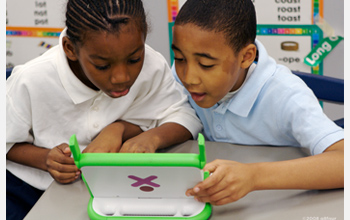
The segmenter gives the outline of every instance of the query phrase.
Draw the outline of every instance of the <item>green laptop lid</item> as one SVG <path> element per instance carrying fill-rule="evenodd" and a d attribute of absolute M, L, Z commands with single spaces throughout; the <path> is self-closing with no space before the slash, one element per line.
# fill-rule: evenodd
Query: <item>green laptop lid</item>
<path fill-rule="evenodd" d="M 201 220 L 208 219 L 211 214 L 211 205 L 199 202 L 185 195 L 186 190 L 192 187 L 207 177 L 209 173 L 203 173 L 202 169 L 206 163 L 205 146 L 203 134 L 199 134 L 198 138 L 199 154 L 181 153 L 81 153 L 76 137 L 73 135 L 70 140 L 70 147 L 76 164 L 82 171 L 82 177 L 89 191 L 91 196 L 88 207 L 88 214 L 91 219 L 185 219 Z"/>

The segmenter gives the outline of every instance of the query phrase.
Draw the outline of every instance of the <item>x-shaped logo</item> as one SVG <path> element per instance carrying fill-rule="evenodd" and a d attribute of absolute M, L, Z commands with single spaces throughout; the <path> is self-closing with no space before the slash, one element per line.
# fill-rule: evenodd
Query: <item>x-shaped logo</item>
<path fill-rule="evenodd" d="M 156 179 L 157 178 L 159 177 L 153 175 L 145 178 L 144 179 L 133 175 L 129 175 L 128 178 L 138 181 L 134 183 L 130 186 L 137 187 L 141 185 L 145 184 L 155 187 L 160 187 L 160 185 L 152 182 L 152 180 Z"/>

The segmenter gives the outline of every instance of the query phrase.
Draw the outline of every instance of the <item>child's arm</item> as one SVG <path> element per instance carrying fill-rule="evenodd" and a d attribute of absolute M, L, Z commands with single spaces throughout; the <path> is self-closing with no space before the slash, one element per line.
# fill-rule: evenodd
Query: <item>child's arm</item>
<path fill-rule="evenodd" d="M 109 152 L 119 152 L 123 142 L 143 132 L 142 131 L 139 126 L 123 121 L 117 121 L 105 127 L 87 147 L 83 151 L 83 153 L 100 152 L 108 153 Z"/>
<path fill-rule="evenodd" d="M 126 141 L 121 148 L 120 152 L 135 152 L 148 153 L 152 153 L 159 149 L 171 146 L 177 144 L 181 143 L 192 138 L 192 135 L 186 128 L 179 124 L 175 123 L 169 123 L 165 123 L 158 127 L 148 130 L 133 138 Z"/>
<path fill-rule="evenodd" d="M 33 145 L 28 143 L 17 143 L 9 150 L 6 156 L 7 159 L 17 163 L 40 169 L 49 172 L 52 177 L 57 181 L 61 183 L 68 183 L 72 182 L 78 178 L 80 174 L 79 170 L 75 164 L 73 158 L 70 157 L 71 153 L 70 149 L 68 144 L 62 144 L 50 149 L 39 147 Z"/>
<path fill-rule="evenodd" d="M 243 197 L 250 192 L 255 190 L 278 189 L 321 189 L 344 188 L 344 139 L 327 148 L 322 154 L 287 161 L 271 162 L 244 164 L 232 161 L 220 160 L 216 160 L 207 164 L 204 168 L 205 171 L 209 171 L 212 175 L 202 182 L 196 185 L 194 188 L 187 190 L 186 195 L 193 195 L 198 200 L 204 202 L 209 202 L 215 205 L 222 205 L 236 201 Z"/>
<path fill-rule="evenodd" d="M 105 127 L 95 139 L 84 149 L 83 153 L 100 152 L 125 152 L 134 153 L 138 152 L 143 153 L 152 153 L 159 149 L 174 145 L 185 141 L 193 137 L 192 135 L 187 129 L 181 125 L 176 123 L 167 123 L 144 132 L 143 133 L 139 126 L 123 121 L 118 121 Z"/>

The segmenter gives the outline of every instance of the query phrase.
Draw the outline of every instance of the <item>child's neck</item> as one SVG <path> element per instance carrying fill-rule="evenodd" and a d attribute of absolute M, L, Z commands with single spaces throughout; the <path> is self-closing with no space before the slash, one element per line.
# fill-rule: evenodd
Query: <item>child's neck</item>
<path fill-rule="evenodd" d="M 96 91 L 100 90 L 87 78 L 78 61 L 72 61 L 68 59 L 69 66 L 72 71 L 78 79 L 82 82 L 88 87 Z"/>
<path fill-rule="evenodd" d="M 239 74 L 239 76 L 237 82 L 234 86 L 230 91 L 231 92 L 233 92 L 239 89 L 242 85 L 245 80 L 248 70 L 249 69 L 242 69 Z"/>

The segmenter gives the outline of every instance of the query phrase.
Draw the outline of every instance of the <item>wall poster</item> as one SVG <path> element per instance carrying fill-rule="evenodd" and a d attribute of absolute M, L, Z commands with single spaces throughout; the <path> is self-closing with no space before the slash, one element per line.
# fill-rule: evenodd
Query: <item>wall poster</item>
<path fill-rule="evenodd" d="M 323 32 L 317 24 L 323 17 L 323 0 L 252 0 L 255 6 L 257 17 L 257 39 L 263 43 L 269 53 L 277 62 L 286 66 L 293 70 L 313 73 L 323 75 L 323 62 L 313 68 L 304 63 L 304 59 L 307 55 L 323 38 Z M 172 29 L 178 11 L 186 0 L 168 0 L 169 29 L 170 45 L 172 41 Z M 171 50 L 171 58 L 173 63 L 173 55 Z"/>
<path fill-rule="evenodd" d="M 58 0 L 54 1 L 48 0 L 28 0 L 24 1 L 18 0 L 8 0 L 6 3 L 6 68 L 11 68 L 17 65 L 22 64 L 40 55 L 53 46 L 58 44 L 58 38 L 64 26 L 64 15 L 66 4 L 66 0 Z"/>

